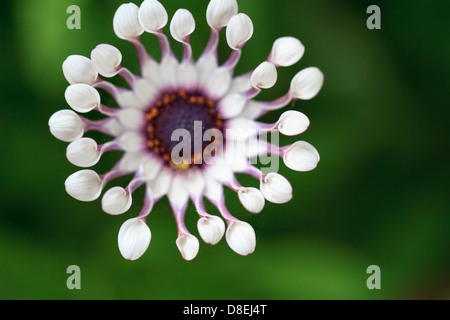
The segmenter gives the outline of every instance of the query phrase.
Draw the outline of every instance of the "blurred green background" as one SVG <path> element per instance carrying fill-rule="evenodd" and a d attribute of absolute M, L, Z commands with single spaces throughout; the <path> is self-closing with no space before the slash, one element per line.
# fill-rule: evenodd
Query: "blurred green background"
<path fill-rule="evenodd" d="M 449 136 L 449 85 L 450 63 L 449 1 L 282 0 L 240 0 L 240 10 L 253 18 L 255 33 L 245 48 L 237 73 L 249 71 L 266 58 L 275 39 L 287 35 L 299 37 L 307 48 L 304 58 L 293 67 L 280 69 L 278 85 L 263 94 L 263 98 L 272 99 L 286 92 L 291 78 L 301 68 L 316 65 L 325 73 L 325 86 L 314 100 L 296 103 L 295 108 L 307 114 L 311 121 L 310 129 L 300 138 L 312 143 L 321 153 L 321 161 L 315 171 L 307 173 L 290 172 L 282 165 L 281 171 L 294 185 L 294 200 L 281 206 L 268 203 L 262 213 L 256 216 L 245 213 L 234 194 L 228 193 L 229 208 L 238 217 L 253 224 L 257 235 L 257 249 L 252 255 L 243 258 L 230 250 L 224 239 L 214 247 L 201 243 L 198 257 L 192 262 L 183 261 L 175 245 L 176 227 L 167 199 L 158 203 L 147 220 L 152 232 L 152 241 L 146 254 L 136 262 L 124 261 L 117 247 L 117 233 L 122 223 L 138 213 L 141 203 L 138 194 L 131 210 L 123 216 L 108 216 L 101 211 L 100 200 L 90 203 L 77 202 L 64 192 L 64 180 L 77 169 L 65 159 L 66 144 L 55 139 L 49 132 L 47 122 L 51 114 L 66 107 L 63 93 L 67 85 L 61 70 L 62 61 L 70 54 L 88 55 L 98 43 L 109 43 L 121 48 L 125 65 L 136 71 L 136 58 L 130 44 L 115 37 L 112 27 L 113 13 L 123 1 L 39 0 L 8 0 L 0 3 L 0 27 L 2 38 L 0 53 L 1 132 L 0 199 L 0 298 L 7 299 L 450 299 Z M 170 17 L 180 6 L 191 10 L 197 20 L 197 29 L 192 38 L 195 55 L 199 53 L 208 39 L 209 31 L 205 18 L 206 0 L 164 0 Z M 382 30 L 368 30 L 366 9 L 372 3 L 381 7 Z M 66 8 L 73 3 L 81 7 L 81 30 L 68 30 Z M 381 290 L 368 290 L 366 268 L 377 264 L 381 269 Z M 78 265 L 81 269 L 81 290 L 67 290 L 68 265 Z M 191 205 L 187 217 L 188 228 L 196 235 L 196 214 Z M 149 36 L 144 36 L 149 53 L 158 55 L 157 43 Z M 221 43 L 221 57 L 228 55 L 227 46 Z M 263 119 L 275 120 L 281 111 Z M 109 168 L 103 163 L 100 172 Z"/>

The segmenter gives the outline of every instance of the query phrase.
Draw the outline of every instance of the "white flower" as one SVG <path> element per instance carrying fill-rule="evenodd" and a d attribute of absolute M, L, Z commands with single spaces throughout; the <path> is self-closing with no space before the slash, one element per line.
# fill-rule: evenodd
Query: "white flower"
<path fill-rule="evenodd" d="M 319 153 L 317 151 L 312 145 L 304 141 L 298 141 L 291 146 L 285 151 L 283 159 L 285 164 L 291 169 L 297 171 L 310 171 L 314 169 L 317 165 L 320 159 Z"/>
<path fill-rule="evenodd" d="M 302 43 L 297 38 L 291 37 L 281 37 L 276 40 L 273 45 L 270 58 L 271 62 L 276 65 L 285 67 L 290 66 L 298 62 L 302 57 L 304 53 L 305 49 Z"/>
<path fill-rule="evenodd" d="M 212 216 L 204 216 L 199 219 L 197 225 L 199 233 L 204 242 L 213 245 L 217 244 L 223 236 L 225 232 L 225 225 L 222 219 L 218 217 Z"/>
<path fill-rule="evenodd" d="M 119 7 L 114 16 L 113 25 L 114 31 L 117 36 L 122 39 L 131 40 L 135 39 L 142 34 L 144 30 L 139 22 L 138 15 L 139 8 L 133 3 L 129 3 L 127 4 L 123 4 Z"/>
<path fill-rule="evenodd" d="M 53 114 L 50 118 L 48 123 L 50 128 L 51 133 L 58 139 L 67 142 L 71 142 L 77 139 L 81 138 L 84 132 L 84 125 L 82 121 L 76 113 L 70 110 L 60 110 Z"/>
<path fill-rule="evenodd" d="M 291 83 L 291 89 L 293 96 L 303 100 L 308 100 L 314 98 L 320 90 L 323 84 L 324 78 L 323 74 L 318 68 L 314 67 L 309 67 L 299 72 L 293 79 Z"/>
<path fill-rule="evenodd" d="M 63 72 L 66 79 L 70 84 L 80 83 L 95 84 L 98 74 L 91 60 L 83 56 L 79 55 L 70 55 L 63 63 Z"/>
<path fill-rule="evenodd" d="M 166 11 L 162 4 L 158 1 L 154 0 L 144 0 L 141 5 L 138 13 L 138 17 L 140 24 L 145 31 L 150 33 L 154 33 L 161 29 L 166 25 L 168 20 L 168 16 Z"/>
<path fill-rule="evenodd" d="M 290 136 L 294 136 L 303 133 L 309 126 L 310 122 L 308 118 L 303 113 L 294 110 L 290 110 L 283 113 L 280 118 L 278 122 L 278 129 L 283 135 Z"/>
<path fill-rule="evenodd" d="M 91 138 L 81 138 L 70 143 L 67 148 L 66 153 L 67 159 L 73 164 L 80 167 L 90 167 L 96 164 L 99 160 L 101 156 L 98 146 L 96 141 Z"/>
<path fill-rule="evenodd" d="M 239 199 L 244 207 L 250 212 L 253 213 L 260 213 L 264 207 L 265 203 L 264 197 L 261 192 L 261 191 L 257 189 L 252 187 L 248 188 L 241 187 L 238 192 Z"/>
<path fill-rule="evenodd" d="M 175 13 L 171 21 L 170 28 L 171 36 L 176 40 L 180 42 L 184 42 L 186 37 L 193 33 L 195 29 L 195 21 L 193 16 L 188 10 L 184 9 L 178 9 Z"/>
<path fill-rule="evenodd" d="M 213 245 L 218 243 L 224 235 L 230 248 L 241 256 L 254 253 L 256 245 L 255 231 L 248 223 L 237 219 L 227 210 L 224 186 L 232 190 L 236 200 L 250 213 L 261 213 L 267 201 L 279 204 L 287 202 L 293 198 L 293 189 L 287 178 L 275 172 L 265 174 L 251 159 L 261 156 L 281 157 L 288 168 L 297 171 L 309 171 L 316 167 L 320 159 L 319 154 L 313 146 L 305 141 L 298 141 L 290 145 L 278 146 L 278 135 L 295 136 L 305 132 L 310 123 L 306 115 L 296 110 L 285 111 L 274 124 L 256 120 L 270 111 L 293 105 L 292 100 L 313 98 L 322 88 L 324 76 L 317 67 L 305 68 L 295 75 L 286 94 L 272 101 L 264 101 L 256 98 L 262 90 L 272 88 L 278 80 L 278 68 L 290 66 L 298 62 L 304 54 L 304 46 L 298 39 L 291 37 L 277 38 L 268 54 L 267 60 L 256 62 L 254 70 L 235 76 L 235 69 L 240 59 L 243 48 L 253 35 L 254 27 L 249 15 L 238 12 L 237 0 L 211 0 L 206 9 L 206 19 L 211 31 L 210 39 L 196 62 L 189 38 L 197 27 L 193 15 L 186 9 L 178 9 L 169 22 L 169 17 L 162 3 L 156 0 L 144 0 L 139 7 L 133 3 L 121 4 L 113 17 L 113 30 L 118 37 L 130 42 L 136 50 L 141 73 L 135 74 L 121 64 L 131 58 L 122 59 L 121 51 L 112 45 L 100 44 L 91 50 L 90 58 L 79 55 L 71 55 L 63 62 L 63 73 L 69 84 L 64 95 L 71 110 L 66 109 L 55 112 L 48 121 L 50 131 L 57 139 L 67 142 L 66 157 L 73 165 L 84 168 L 103 165 L 101 159 L 104 154 L 111 151 L 123 153 L 115 165 L 101 174 L 89 169 L 84 169 L 69 176 L 64 183 L 68 194 L 79 201 L 93 201 L 99 198 L 107 185 L 119 178 L 132 175 L 127 186 L 110 186 L 101 198 L 101 206 L 104 212 L 111 215 L 119 215 L 132 210 L 133 192 L 143 185 L 145 192 L 142 207 L 136 217 L 125 221 L 119 231 L 118 242 L 120 252 L 125 259 L 134 260 L 142 256 L 149 245 L 152 236 L 146 220 L 155 204 L 163 197 L 167 197 L 174 216 L 178 234 L 175 243 L 183 259 L 190 261 L 198 255 L 200 245 L 198 238 L 189 231 L 185 223 L 185 217 L 191 200 L 198 215 L 197 229 L 199 237 L 206 243 Z M 141 41 L 143 32 L 154 34 L 161 48 L 161 59 L 156 59 L 149 54 Z M 232 53 L 223 63 L 219 63 L 218 52 L 221 30 L 226 28 L 225 39 Z M 164 31 L 168 23 L 171 35 L 182 48 L 182 58 L 178 60 Z M 247 175 L 259 181 L 259 188 L 242 186 L 238 180 L 238 174 Z M 107 79 L 120 76 L 126 83 L 128 88 L 120 87 Z M 221 217 L 211 214 L 203 204 L 206 197 Z M 84 134 L 95 130 L 103 135 L 98 141 Z M 107 106 L 102 103 L 114 100 L 118 107 Z M 262 138 L 267 134 L 273 135 L 269 141 Z M 96 117 L 90 117 L 90 111 L 94 111 Z"/>
<path fill-rule="evenodd" d="M 116 113 L 116 116 L 122 126 L 127 130 L 132 130 L 145 124 L 144 118 L 145 116 L 142 111 L 134 108 L 127 108 L 121 110 Z"/>
<path fill-rule="evenodd" d="M 118 243 L 119 249 L 123 257 L 128 260 L 135 260 L 139 258 L 144 254 L 148 247 L 150 243 L 151 239 L 151 232 L 147 225 L 139 218 L 133 218 L 124 222 L 119 231 L 118 238 Z"/>
<path fill-rule="evenodd" d="M 132 202 L 132 197 L 124 188 L 120 187 L 113 187 L 106 192 L 103 196 L 102 201 L 102 207 L 103 211 L 109 214 L 114 215 L 119 215 L 129 210 L 131 206 Z"/>
<path fill-rule="evenodd" d="M 219 29 L 227 25 L 231 17 L 238 13 L 238 5 L 236 0 L 211 0 L 208 6 L 206 14 L 207 21 L 211 28 Z"/>
<path fill-rule="evenodd" d="M 80 113 L 86 113 L 92 111 L 96 107 L 100 106 L 100 96 L 97 90 L 91 86 L 86 84 L 73 84 L 68 86 L 65 92 L 65 97 L 66 101 L 71 108 L 76 111 Z"/>
<path fill-rule="evenodd" d="M 94 48 L 91 52 L 91 60 L 93 63 L 95 68 L 99 74 L 105 77 L 113 77 L 119 72 L 122 59 L 122 55 L 120 51 L 115 47 L 111 45 L 107 44 L 101 44 Z"/>
<path fill-rule="evenodd" d="M 77 200 L 87 202 L 96 200 L 100 195 L 102 187 L 102 182 L 98 174 L 91 170 L 83 170 L 76 172 L 68 177 L 65 182 L 65 185 L 67 193 Z"/>
<path fill-rule="evenodd" d="M 236 221 L 231 223 L 228 227 L 226 233 L 226 240 L 231 249 L 237 253 L 244 256 L 253 253 L 255 249 L 256 245 L 256 236 L 254 230 L 251 225 L 245 222 L 240 221 Z"/>
<path fill-rule="evenodd" d="M 292 198 L 293 189 L 291 185 L 287 179 L 281 175 L 277 173 L 272 172 L 264 176 L 261 181 L 260 186 L 261 191 L 266 199 L 271 202 L 279 204 L 289 202 Z"/>
<path fill-rule="evenodd" d="M 143 150 L 145 143 L 144 137 L 139 133 L 134 131 L 126 131 L 120 138 L 119 136 L 118 142 L 123 148 L 126 152 L 132 152 L 130 153 L 138 152 L 142 150 Z"/>
<path fill-rule="evenodd" d="M 277 80 L 277 71 L 275 65 L 269 62 L 265 61 L 256 68 L 251 77 L 251 82 L 253 87 L 258 88 L 270 88 L 274 86 Z"/>
<path fill-rule="evenodd" d="M 176 239 L 176 244 L 182 256 L 185 260 L 189 261 L 194 259 L 198 253 L 199 249 L 199 243 L 198 239 L 194 236 L 190 234 L 182 234 Z"/>
<path fill-rule="evenodd" d="M 241 48 L 253 35 L 253 24 L 250 18 L 246 14 L 242 13 L 238 13 L 231 18 L 228 23 L 226 31 L 226 36 L 228 44 L 231 48 L 236 50 Z"/>

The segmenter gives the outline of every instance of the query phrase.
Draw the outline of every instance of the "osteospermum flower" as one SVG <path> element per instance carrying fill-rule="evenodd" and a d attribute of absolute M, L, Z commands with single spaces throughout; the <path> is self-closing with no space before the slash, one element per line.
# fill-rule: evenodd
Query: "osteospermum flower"
<path fill-rule="evenodd" d="M 234 191 L 245 209 L 252 213 L 261 213 L 266 200 L 275 203 L 284 203 L 291 200 L 293 190 L 288 180 L 277 172 L 264 173 L 250 160 L 261 155 L 281 157 L 288 168 L 297 171 L 308 171 L 314 169 L 319 161 L 319 154 L 311 144 L 301 141 L 283 147 L 259 138 L 264 134 L 273 133 L 293 136 L 303 133 L 309 125 L 308 117 L 298 111 L 290 110 L 283 113 L 277 122 L 269 124 L 255 120 L 270 111 L 280 109 L 296 99 L 309 100 L 318 93 L 323 83 L 323 74 L 315 67 L 303 69 L 293 77 L 288 93 L 272 102 L 254 100 L 262 89 L 270 88 L 277 82 L 277 68 L 290 66 L 300 61 L 305 48 L 297 38 L 283 37 L 275 41 L 267 59 L 250 72 L 234 77 L 234 70 L 240 58 L 242 49 L 253 34 L 253 23 L 245 13 L 239 13 L 236 0 L 211 0 L 206 11 L 207 22 L 211 28 L 210 39 L 198 60 L 194 61 L 189 39 L 196 26 L 194 18 L 188 10 L 179 9 L 171 19 L 169 28 L 172 37 L 184 47 L 181 62 L 175 57 L 163 29 L 168 24 L 168 15 L 162 4 L 155 0 L 145 0 L 139 7 L 133 3 L 123 4 L 117 9 L 113 21 L 114 32 L 118 37 L 131 43 L 136 49 L 140 64 L 141 74 L 135 75 L 122 65 L 122 56 L 118 48 L 102 43 L 92 50 L 90 58 L 78 55 L 69 56 L 63 63 L 63 73 L 69 84 L 65 94 L 66 101 L 71 108 L 54 113 L 49 120 L 50 131 L 58 139 L 69 143 L 66 154 L 71 163 L 84 169 L 97 164 L 105 153 L 111 151 L 124 151 L 123 156 L 110 170 L 101 174 L 89 169 L 80 170 L 69 176 L 65 182 L 66 192 L 79 201 L 93 201 L 99 198 L 105 187 L 115 179 L 127 175 L 135 175 L 126 187 L 114 186 L 104 192 L 101 201 L 103 211 L 112 215 L 121 215 L 130 209 L 134 191 L 145 184 L 145 195 L 140 213 L 135 217 L 125 221 L 118 232 L 118 247 L 124 259 L 137 260 L 147 249 L 151 240 L 151 233 L 147 223 L 147 217 L 157 201 L 166 196 L 170 203 L 178 230 L 176 244 L 184 260 L 192 260 L 198 253 L 199 241 L 186 227 L 184 220 L 189 201 L 193 202 L 198 215 L 198 233 L 205 243 L 215 245 L 224 235 L 230 248 L 241 255 L 247 255 L 255 251 L 256 239 L 254 230 L 249 224 L 234 217 L 225 206 L 223 185 Z M 159 41 L 162 54 L 159 62 L 148 54 L 140 39 L 144 32 L 154 34 Z M 226 40 L 232 51 L 229 57 L 222 65 L 218 64 L 217 51 L 220 31 L 226 28 Z M 247 174 L 259 180 L 260 188 L 241 186 L 234 173 Z M 98 131 L 113 138 L 99 145 L 94 139 L 84 136 L 87 131 Z M 98 90 L 103 90 L 112 96 L 119 107 L 115 108 L 103 104 Z M 130 88 L 119 87 L 104 79 L 116 76 L 123 77 Z M 204 198 L 208 199 L 219 211 L 222 218 L 211 214 L 205 210 Z M 105 115 L 101 120 L 93 120 L 80 115 L 92 111 Z"/>

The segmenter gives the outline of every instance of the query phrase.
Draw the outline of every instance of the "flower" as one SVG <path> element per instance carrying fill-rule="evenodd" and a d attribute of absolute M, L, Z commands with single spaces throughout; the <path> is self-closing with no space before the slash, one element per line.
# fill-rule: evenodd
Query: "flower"
<path fill-rule="evenodd" d="M 69 143 L 66 154 L 71 163 L 83 169 L 70 175 L 64 183 L 67 193 L 79 201 L 93 201 L 99 198 L 108 184 L 119 176 L 134 175 L 126 187 L 114 186 L 104 192 L 101 201 L 102 210 L 111 215 L 119 215 L 128 211 L 132 205 L 134 191 L 145 185 L 145 194 L 142 208 L 137 216 L 125 221 L 119 231 L 118 240 L 119 251 L 125 259 L 134 260 L 142 256 L 150 245 L 151 233 L 147 223 L 147 218 L 155 203 L 165 196 L 169 199 L 178 231 L 176 245 L 185 261 L 194 259 L 199 251 L 199 240 L 187 228 L 184 221 L 189 201 L 193 202 L 199 217 L 197 225 L 199 235 L 204 242 L 213 245 L 218 243 L 224 235 L 231 249 L 242 256 L 254 252 L 256 244 L 255 232 L 251 225 L 234 217 L 225 204 L 223 185 L 236 192 L 236 196 L 247 211 L 256 214 L 262 211 L 266 201 L 280 204 L 292 200 L 293 189 L 287 178 L 275 172 L 265 173 L 250 160 L 256 156 L 272 156 L 283 159 L 286 166 L 295 171 L 308 171 L 315 168 L 320 159 L 318 151 L 310 144 L 302 140 L 282 147 L 259 138 L 266 134 L 279 134 L 293 136 L 303 133 L 311 123 L 305 114 L 291 109 L 283 113 L 277 122 L 269 124 L 255 120 L 268 112 L 280 109 L 296 99 L 310 100 L 319 92 L 323 83 L 323 73 L 314 66 L 302 70 L 292 79 L 288 93 L 273 101 L 259 101 L 254 99 L 262 90 L 274 87 L 278 77 L 277 68 L 295 65 L 304 55 L 304 45 L 295 37 L 282 37 L 275 41 L 267 59 L 245 74 L 234 76 L 234 71 L 245 45 L 252 37 L 254 30 L 252 21 L 248 15 L 238 12 L 237 0 L 210 0 L 205 16 L 211 29 L 210 39 L 200 57 L 195 62 L 189 38 L 196 28 L 195 19 L 186 8 L 176 11 L 169 24 L 171 36 L 184 47 L 182 59 L 177 59 L 163 30 L 170 20 L 163 5 L 158 0 L 145 0 L 139 7 L 132 3 L 122 4 L 114 14 L 113 27 L 116 35 L 132 44 L 136 50 L 140 65 L 140 75 L 134 74 L 122 64 L 122 53 L 110 44 L 100 44 L 91 51 L 90 58 L 79 55 L 71 55 L 63 62 L 63 73 L 69 84 L 64 96 L 71 109 L 57 111 L 49 119 L 50 132 L 57 138 Z M 89 168 L 100 162 L 103 155 L 111 151 L 120 151 L 124 154 L 111 169 L 101 175 Z M 162 52 L 160 62 L 149 55 L 140 39 L 143 33 L 150 33 L 157 37 Z M 219 65 L 217 51 L 220 32 L 224 29 L 231 54 L 223 64 Z M 236 173 L 246 174 L 259 180 L 259 188 L 242 186 L 236 178 Z M 97 131 L 112 138 L 101 144 L 85 135 L 88 131 Z M 103 105 L 99 90 L 107 93 L 117 102 L 118 108 Z M 204 203 L 205 197 L 216 207 L 223 219 L 207 212 Z M 119 87 L 106 79 L 117 76 L 123 78 L 130 88 Z M 105 117 L 93 120 L 81 115 L 96 111 Z"/>

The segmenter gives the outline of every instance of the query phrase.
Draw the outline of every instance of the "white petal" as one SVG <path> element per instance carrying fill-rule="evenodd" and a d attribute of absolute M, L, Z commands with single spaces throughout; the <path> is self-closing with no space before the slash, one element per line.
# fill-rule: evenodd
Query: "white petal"
<path fill-rule="evenodd" d="M 226 69 L 219 68 L 214 71 L 210 76 L 207 81 L 204 85 L 211 99 L 216 100 L 222 98 L 228 91 L 230 87 L 232 79 L 232 74 Z"/>
<path fill-rule="evenodd" d="M 170 55 L 163 60 L 160 66 L 161 78 L 163 84 L 167 87 L 176 88 L 178 84 L 177 82 L 178 78 L 179 70 L 179 63 L 177 59 L 172 55 Z"/>
<path fill-rule="evenodd" d="M 126 152 L 137 152 L 141 151 L 145 149 L 145 139 L 142 134 L 137 132 L 131 131 L 127 131 L 120 137 L 118 142 L 119 142 Z"/>
<path fill-rule="evenodd" d="M 100 195 L 102 188 L 102 183 L 100 178 L 97 173 L 91 170 L 82 170 L 72 174 L 66 179 L 65 184 L 66 192 L 74 198 L 78 200 L 87 202 L 96 200 Z"/>
<path fill-rule="evenodd" d="M 197 225 L 199 233 L 204 242 L 213 245 L 217 244 L 223 236 L 225 232 L 225 224 L 221 218 L 214 216 L 205 216 L 207 217 L 202 217 L 198 220 Z"/>
<path fill-rule="evenodd" d="M 182 256 L 185 260 L 189 261 L 195 258 L 198 253 L 199 249 L 199 243 L 198 239 L 194 236 L 190 234 L 182 234 L 176 239 L 176 244 Z"/>
<path fill-rule="evenodd" d="M 122 158 L 121 158 L 118 170 L 127 171 L 137 171 L 137 170 L 144 160 L 145 154 L 145 152 L 125 152 Z"/>
<path fill-rule="evenodd" d="M 205 171 L 204 175 L 205 183 L 205 196 L 211 201 L 218 202 L 224 195 L 223 187 L 221 183 L 214 179 L 212 179 Z"/>
<path fill-rule="evenodd" d="M 260 188 L 265 198 L 270 202 L 279 204 L 289 202 L 292 198 L 292 194 L 293 190 L 291 185 L 287 179 L 281 175 L 277 173 L 268 173 L 261 182 Z"/>
<path fill-rule="evenodd" d="M 84 125 L 83 123 L 76 113 L 71 110 L 60 110 L 53 114 L 50 118 L 48 123 L 51 133 L 58 139 L 67 142 L 71 142 L 78 139 L 82 137 L 84 132 Z"/>
<path fill-rule="evenodd" d="M 237 147 L 236 145 L 237 150 L 241 150 L 241 153 L 245 154 L 246 157 L 250 159 L 255 157 L 264 155 L 268 155 L 268 152 L 269 148 L 266 140 L 262 139 L 258 137 L 250 137 L 250 138 L 244 141 L 240 141 L 238 140 L 236 141 L 237 145 Z M 239 144 L 243 144 L 244 145 L 239 145 Z"/>
<path fill-rule="evenodd" d="M 193 16 L 188 10 L 184 9 L 178 9 L 175 13 L 171 21 L 170 26 L 170 31 L 173 38 L 179 42 L 184 42 L 186 37 L 193 33 L 195 29 L 195 21 Z"/>
<path fill-rule="evenodd" d="M 134 90 L 135 95 L 137 98 L 142 104 L 137 104 L 138 107 L 145 107 L 149 105 L 155 98 L 159 92 L 159 91 L 155 85 L 148 80 L 146 79 L 139 79 L 134 82 L 133 92 Z"/>
<path fill-rule="evenodd" d="M 226 37 L 228 45 L 234 50 L 242 48 L 248 40 L 252 37 L 253 33 L 253 24 L 250 18 L 246 14 L 242 13 L 238 13 L 231 18 L 228 23 L 226 31 Z"/>
<path fill-rule="evenodd" d="M 246 147 L 245 143 L 241 143 L 241 141 L 237 140 L 233 141 L 227 137 L 227 146 L 225 150 L 225 156 L 226 162 L 230 167 L 233 172 L 242 172 L 249 167 L 248 166 L 249 161 L 246 155 Z"/>
<path fill-rule="evenodd" d="M 254 100 L 250 100 L 246 105 L 242 111 L 242 112 L 239 117 L 243 117 L 254 120 L 260 117 L 261 113 L 265 106 L 260 102 Z"/>
<path fill-rule="evenodd" d="M 77 140 L 76 140 L 69 144 L 66 151 L 66 156 L 69 161 L 73 164 L 80 167 L 90 167 L 94 165 L 99 161 L 100 157 L 100 153 L 96 141 L 90 138 L 82 138 Z"/>
<path fill-rule="evenodd" d="M 142 161 L 142 172 L 141 176 L 142 178 L 148 180 L 154 180 L 161 170 L 161 168 L 163 165 L 162 161 L 150 155 L 146 154 L 145 154 Z"/>
<path fill-rule="evenodd" d="M 137 131 L 145 125 L 145 115 L 141 110 L 132 108 L 131 108 L 121 110 L 117 113 L 117 117 L 120 122 L 125 129 Z"/>
<path fill-rule="evenodd" d="M 251 79 L 252 86 L 255 88 L 261 88 L 265 89 L 273 87 L 275 85 L 278 76 L 276 68 L 274 64 L 270 62 L 265 61 L 256 68 L 252 74 Z"/>
<path fill-rule="evenodd" d="M 285 153 L 283 157 L 284 162 L 286 166 L 293 170 L 302 172 L 309 171 L 313 170 L 317 165 L 320 159 L 319 153 L 317 151 L 312 145 L 304 141 L 298 141 L 291 146 Z"/>
<path fill-rule="evenodd" d="M 115 47 L 111 45 L 107 44 L 101 44 L 95 47 L 91 52 L 91 59 L 93 63 L 95 68 L 98 72 L 100 74 L 105 77 L 112 77 L 116 75 L 119 71 L 122 60 L 122 55 L 120 51 Z"/>
<path fill-rule="evenodd" d="M 119 121 L 115 118 L 109 118 L 109 120 L 104 123 L 103 126 L 103 127 L 110 136 L 117 137 L 121 135 L 125 132 L 125 129 Z"/>
<path fill-rule="evenodd" d="M 187 203 L 189 198 L 189 194 L 187 189 L 186 182 L 184 178 L 185 177 L 180 174 L 176 174 L 178 175 L 175 175 L 172 181 L 171 186 L 167 195 L 171 204 L 180 209 L 181 209 L 186 206 Z"/>
<path fill-rule="evenodd" d="M 247 187 L 241 187 L 238 191 L 238 196 L 240 201 L 247 211 L 251 212 L 256 214 L 261 212 L 264 207 L 265 203 L 265 200 L 263 195 L 261 191 L 255 188 L 251 187 L 245 188 Z"/>
<path fill-rule="evenodd" d="M 103 211 L 109 214 L 114 215 L 119 215 L 124 213 L 130 209 L 132 202 L 132 198 L 131 194 L 127 193 L 125 189 L 121 187 L 114 187 L 105 192 L 102 198 L 102 207 Z"/>
<path fill-rule="evenodd" d="M 215 72 L 218 67 L 217 59 L 213 53 L 210 53 L 206 55 L 202 55 L 198 60 L 196 64 L 197 73 L 198 73 L 199 84 L 203 85 L 207 84 L 207 82 L 211 75 Z"/>
<path fill-rule="evenodd" d="M 142 221 L 138 218 L 133 218 L 124 222 L 121 227 L 119 231 L 118 238 L 118 243 L 119 249 L 122 255 L 126 259 L 131 260 L 135 260 L 139 258 L 144 254 L 148 247 L 150 243 L 151 239 L 151 232 L 147 225 Z"/>
<path fill-rule="evenodd" d="M 65 92 L 65 98 L 70 107 L 76 111 L 81 113 L 85 113 L 89 112 L 95 108 L 96 106 L 100 105 L 100 95 L 96 89 L 91 86 L 86 84 L 81 84 L 79 83 L 68 86 Z"/>
<path fill-rule="evenodd" d="M 253 228 L 248 223 L 240 221 L 233 221 L 229 226 L 226 232 L 226 240 L 230 248 L 237 253 L 244 256 L 248 255 L 254 252 L 256 245 L 256 236 Z"/>
<path fill-rule="evenodd" d="M 161 67 L 159 63 L 153 60 L 148 59 L 147 58 L 142 66 L 141 64 L 142 73 L 143 77 L 151 82 L 156 88 L 161 89 L 163 88 L 163 84 L 161 78 Z"/>
<path fill-rule="evenodd" d="M 154 33 L 161 29 L 166 25 L 168 20 L 168 16 L 167 12 L 164 7 L 159 1 L 153 0 L 144 0 L 140 6 L 138 15 L 139 21 L 142 27 L 145 31 L 150 33 Z"/>
<path fill-rule="evenodd" d="M 94 65 L 91 60 L 83 56 L 79 55 L 70 55 L 63 63 L 63 73 L 67 81 L 71 84 L 80 83 L 91 84 L 91 85 L 95 83 L 98 76 L 98 74 L 94 67 Z"/>
<path fill-rule="evenodd" d="M 322 72 L 318 68 L 314 67 L 310 67 L 302 70 L 292 79 L 291 84 L 291 91 L 293 96 L 299 99 L 306 100 L 314 98 L 318 93 L 322 87 L 324 81 L 324 77 Z"/>
<path fill-rule="evenodd" d="M 197 70 L 195 65 L 189 62 L 185 62 L 187 63 L 183 63 L 179 66 L 178 75 L 179 83 L 180 87 L 184 88 L 187 90 L 193 90 L 197 88 L 198 86 L 198 79 L 199 81 Z"/>
<path fill-rule="evenodd" d="M 304 53 L 305 49 L 302 43 L 297 38 L 291 37 L 281 37 L 276 40 L 273 45 L 271 53 L 271 57 L 270 61 L 276 65 L 285 67 L 290 66 L 298 62 L 302 57 Z"/>
<path fill-rule="evenodd" d="M 219 29 L 227 25 L 231 17 L 238 13 L 238 5 L 236 0 L 211 0 L 208 6 L 206 14 L 207 21 L 210 27 L 215 29 Z"/>
<path fill-rule="evenodd" d="M 247 73 L 242 75 L 234 77 L 230 86 L 229 91 L 231 93 L 243 93 L 251 89 L 252 88 L 252 84 L 250 80 L 251 78 L 251 74 Z"/>
<path fill-rule="evenodd" d="M 139 8 L 133 3 L 128 3 L 126 4 L 122 4 L 117 10 L 114 16 L 113 23 L 114 32 L 119 38 L 124 39 L 134 39 L 140 35 L 144 32 L 139 22 L 138 15 Z"/>
<path fill-rule="evenodd" d="M 227 163 L 216 163 L 218 164 L 211 165 L 206 168 L 205 173 L 206 174 L 212 179 L 214 179 L 223 182 L 227 182 L 232 180 L 233 178 L 233 172 L 230 167 Z"/>
<path fill-rule="evenodd" d="M 290 110 L 283 113 L 280 118 L 278 122 L 278 129 L 283 135 L 290 136 L 294 136 L 303 133 L 310 126 L 310 122 L 307 116 L 300 112 L 292 110 Z"/>
<path fill-rule="evenodd" d="M 157 177 L 149 184 L 153 195 L 155 199 L 158 199 L 165 195 L 169 192 L 171 186 L 173 174 L 172 169 L 165 169 L 163 168 Z"/>
<path fill-rule="evenodd" d="M 258 134 L 258 127 L 253 120 L 246 118 L 242 118 L 240 117 L 238 118 L 231 119 L 226 122 L 227 129 L 226 130 L 226 139 L 239 140 L 245 140 Z"/>
<path fill-rule="evenodd" d="M 186 183 L 186 187 L 190 194 L 200 195 L 204 193 L 203 192 L 205 187 L 205 180 L 201 172 L 196 170 L 195 171 L 191 170 L 188 171 L 185 183 Z"/>
<path fill-rule="evenodd" d="M 126 90 L 122 91 L 120 91 L 117 95 L 117 102 L 121 108 L 130 108 L 143 109 L 145 105 L 144 104 L 139 98 L 134 91 Z"/>
<path fill-rule="evenodd" d="M 238 93 L 231 93 L 222 98 L 218 104 L 218 108 L 221 116 L 224 119 L 231 119 L 239 115 L 242 111 L 247 103 L 247 99 L 242 94 Z"/>

